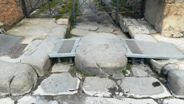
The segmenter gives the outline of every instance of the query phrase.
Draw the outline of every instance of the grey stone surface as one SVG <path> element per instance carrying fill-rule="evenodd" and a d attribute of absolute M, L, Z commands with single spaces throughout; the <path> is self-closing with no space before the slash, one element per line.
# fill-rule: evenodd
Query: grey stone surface
<path fill-rule="evenodd" d="M 28 65 L 19 63 L 11 63 L 0 61 L 0 91 L 0 95 L 7 95 L 12 94 L 13 96 L 18 95 L 22 95 L 26 93 L 29 93 L 36 84 L 37 80 L 37 75 L 32 67 Z"/>
<path fill-rule="evenodd" d="M 96 32 L 92 31 L 86 30 L 75 28 L 73 29 L 72 29 L 70 33 L 75 36 L 80 37 L 81 37 L 91 34 L 96 34 Z"/>
<path fill-rule="evenodd" d="M 75 27 L 75 28 L 85 30 L 92 31 L 96 31 L 98 28 L 98 24 L 92 23 L 78 23 Z"/>
<path fill-rule="evenodd" d="M 164 99 L 162 104 L 184 104 L 184 100 L 173 98 L 169 99 Z"/>
<path fill-rule="evenodd" d="M 117 37 L 111 34 L 103 33 L 98 33 L 100 34 L 89 35 L 81 39 L 81 40 L 77 49 L 76 50 L 76 55 L 75 59 L 76 67 L 80 70 L 92 75 L 96 74 L 97 75 L 103 75 L 106 73 L 111 74 L 125 67 L 127 63 L 127 59 L 125 55 L 125 49 L 122 40 L 121 40 Z"/>
<path fill-rule="evenodd" d="M 42 19 L 38 18 L 33 18 L 35 19 L 24 19 L 20 22 L 7 32 L 7 34 L 19 36 L 21 36 L 25 37 L 25 41 L 26 43 L 30 43 L 32 41 L 36 39 L 45 39 L 47 37 L 52 36 L 56 36 L 61 38 L 65 38 L 64 37 L 66 33 L 67 27 L 66 25 L 62 25 L 56 24 L 55 19 L 51 18 L 52 19 L 44 18 L 46 19 L 40 18 Z"/>
<path fill-rule="evenodd" d="M 153 0 L 148 0 L 146 1 L 145 10 L 145 19 L 150 23 L 155 26 L 155 29 L 156 27 L 157 31 L 161 31 L 161 25 L 162 27 L 161 23 L 163 22 L 161 22 L 163 17 L 163 13 L 162 12 L 164 8 L 164 2 L 163 2 L 159 0 L 151 1 Z"/>
<path fill-rule="evenodd" d="M 14 104 L 14 101 L 10 98 L 4 98 L 0 99 L 0 104 Z"/>
<path fill-rule="evenodd" d="M 144 58 L 161 59 L 183 59 L 184 57 L 184 53 L 183 55 L 182 51 L 175 47 L 175 45 L 169 43 L 163 42 L 156 42 L 158 43 L 153 42 L 149 42 L 138 40 L 130 39 L 126 39 L 128 40 L 124 40 L 124 43 L 127 49 L 126 55 L 127 57 L 140 58 Z M 162 49 L 162 51 L 159 50 Z"/>
<path fill-rule="evenodd" d="M 150 99 L 136 99 L 124 98 L 120 100 L 119 99 L 111 98 L 103 98 L 91 97 L 87 97 L 85 103 L 86 104 L 157 104 L 154 100 Z"/>
<path fill-rule="evenodd" d="M 134 39 L 144 41 L 153 42 L 157 42 L 157 41 L 153 36 L 146 34 L 138 34 L 134 36 Z"/>
<path fill-rule="evenodd" d="M 127 77 L 118 82 L 121 88 L 127 97 L 128 96 L 132 96 L 138 98 L 150 97 L 153 98 L 162 98 L 170 96 L 170 94 L 161 82 L 156 79 L 152 77 L 143 77 L 139 78 L 133 77 Z"/>
<path fill-rule="evenodd" d="M 60 18 L 56 20 L 56 23 L 60 25 L 68 25 L 69 21 L 69 19 L 65 18 Z"/>
<path fill-rule="evenodd" d="M 24 96 L 16 102 L 18 103 L 16 104 L 60 104 L 56 101 L 54 100 L 48 100 L 44 98 L 37 96 Z"/>
<path fill-rule="evenodd" d="M 66 95 L 70 94 L 69 95 L 77 93 L 78 91 L 80 80 L 77 78 L 76 77 L 72 77 L 69 73 L 62 73 L 58 74 L 53 74 L 41 82 L 41 84 L 39 85 L 37 90 L 35 92 L 34 90 L 34 95 L 49 95 L 51 96 L 56 95 L 61 95 L 66 94 Z"/>
<path fill-rule="evenodd" d="M 119 79 L 123 79 L 125 77 L 122 72 L 117 73 L 119 72 L 115 73 L 112 75 L 112 78 L 118 80 Z"/>
<path fill-rule="evenodd" d="M 184 82 L 183 84 L 184 78 L 184 70 L 170 70 L 168 74 L 168 79 L 167 77 L 168 83 L 169 88 L 173 94 L 174 95 L 178 97 L 184 97 Z"/>
<path fill-rule="evenodd" d="M 53 73 L 64 72 L 68 72 L 70 70 L 71 64 L 67 63 L 57 63 L 53 65 L 52 70 Z"/>
<path fill-rule="evenodd" d="M 123 18 L 125 17 L 120 16 L 120 21 L 121 19 L 120 24 L 121 28 L 126 32 L 129 32 L 132 38 L 133 36 L 133 39 L 136 35 L 143 34 L 147 34 L 145 35 L 156 33 L 156 32 L 152 26 L 147 22 L 145 20 L 139 19 L 127 18 Z"/>
<path fill-rule="evenodd" d="M 152 72 L 149 66 L 142 64 L 138 65 L 134 64 L 136 65 L 132 65 L 131 69 L 133 76 L 140 77 L 146 77 L 151 76 Z"/>
<path fill-rule="evenodd" d="M 41 42 L 42 43 L 37 42 L 37 40 L 32 42 L 32 44 L 26 49 L 24 53 L 21 57 L 21 63 L 24 63 L 32 65 L 37 72 L 39 76 L 43 76 L 46 73 L 48 73 L 48 71 L 51 66 L 51 60 L 49 58 L 48 54 L 52 51 L 55 46 L 55 45 L 59 39 L 60 38 L 54 37 L 50 37 L 46 39 Z"/>
<path fill-rule="evenodd" d="M 114 81 L 107 78 L 93 77 L 86 77 L 83 84 L 82 88 L 84 92 L 88 95 L 93 96 L 97 96 L 101 97 L 105 96 L 106 97 L 110 97 L 112 95 L 110 91 L 110 89 L 112 89 L 117 90 L 117 86 L 115 82 Z"/>

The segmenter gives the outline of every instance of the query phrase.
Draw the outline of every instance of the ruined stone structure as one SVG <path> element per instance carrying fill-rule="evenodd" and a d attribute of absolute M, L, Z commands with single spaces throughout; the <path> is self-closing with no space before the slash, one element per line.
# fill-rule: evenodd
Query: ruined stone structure
<path fill-rule="evenodd" d="M 20 2 L 17 1 L 19 0 L 0 0 L 0 22 L 4 23 L 4 24 L 6 28 L 14 24 L 20 20 L 23 16 L 22 10 L 20 6 Z"/>
<path fill-rule="evenodd" d="M 153 25 L 157 31 L 162 33 L 162 35 L 169 37 L 179 37 L 183 36 L 184 28 L 184 0 L 146 0 L 145 13 L 145 19 Z"/>

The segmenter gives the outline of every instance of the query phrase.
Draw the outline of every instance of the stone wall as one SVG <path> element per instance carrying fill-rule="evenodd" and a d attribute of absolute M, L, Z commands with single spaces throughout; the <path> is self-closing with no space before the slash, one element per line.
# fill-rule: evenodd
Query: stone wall
<path fill-rule="evenodd" d="M 6 29 L 7 28 L 8 28 L 19 21 L 22 17 L 23 19 L 23 15 L 22 10 L 20 6 L 20 2 L 17 1 L 19 0 L 0 0 L 0 22 L 4 23 Z"/>
<path fill-rule="evenodd" d="M 184 0 L 146 0 L 145 13 L 145 19 L 153 25 L 157 31 L 162 33 L 162 35 L 169 37 L 180 37 L 184 35 L 184 4 Z"/>

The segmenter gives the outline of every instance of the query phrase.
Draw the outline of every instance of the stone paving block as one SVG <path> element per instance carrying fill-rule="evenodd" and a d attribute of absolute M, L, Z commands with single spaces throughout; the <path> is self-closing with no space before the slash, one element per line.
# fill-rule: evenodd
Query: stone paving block
<path fill-rule="evenodd" d="M 153 42 L 157 42 L 157 41 L 153 36 L 146 34 L 136 34 L 134 37 L 134 39 L 144 41 Z"/>
<path fill-rule="evenodd" d="M 64 38 L 64 37 L 66 33 L 67 27 L 66 25 L 62 25 L 56 24 L 55 20 L 54 18 L 48 19 L 49 18 L 42 19 L 44 18 L 39 19 L 41 18 L 37 18 L 31 19 L 28 18 L 24 19 L 20 22 L 7 32 L 7 34 L 19 36 L 22 36 L 26 38 L 27 40 L 27 38 L 31 38 L 29 42 L 34 40 L 37 39 L 45 39 L 45 38 L 50 36 L 54 36 L 62 38 Z"/>
<path fill-rule="evenodd" d="M 132 65 L 131 69 L 133 76 L 138 77 L 147 77 L 152 75 L 153 73 L 150 68 L 149 66 L 142 64 L 138 65 L 134 64 L 136 65 Z"/>
<path fill-rule="evenodd" d="M 88 95 L 93 96 L 97 96 L 104 97 L 102 96 L 110 97 L 111 95 L 110 89 L 112 89 L 117 90 L 117 86 L 115 82 L 114 81 L 107 78 L 91 77 L 86 77 L 83 84 L 82 88 L 84 92 Z"/>
<path fill-rule="evenodd" d="M 169 99 L 164 99 L 162 104 L 184 104 L 184 100 L 173 98 Z"/>
<path fill-rule="evenodd" d="M 60 18 L 56 20 L 56 23 L 60 25 L 68 25 L 69 21 L 69 19 L 65 18 Z"/>
<path fill-rule="evenodd" d="M 73 29 L 72 29 L 70 33 L 75 36 L 81 37 L 91 34 L 96 34 L 96 32 L 87 30 L 77 29 L 79 28 L 75 28 Z"/>
<path fill-rule="evenodd" d="M 53 73 L 57 73 L 62 72 L 60 73 L 64 72 L 68 72 L 70 70 L 71 64 L 63 63 L 57 63 L 53 65 L 52 70 Z"/>
<path fill-rule="evenodd" d="M 10 98 L 1 98 L 0 100 L 0 104 L 14 104 L 14 100 L 13 100 Z"/>
<path fill-rule="evenodd" d="M 34 91 L 34 95 L 48 95 L 52 96 L 57 95 L 69 95 L 77 93 L 78 91 L 80 80 L 78 78 L 74 77 L 73 77 L 68 73 L 62 73 L 58 74 L 53 74 L 47 78 L 43 80 L 36 91 Z"/>
<path fill-rule="evenodd" d="M 75 28 L 85 30 L 92 31 L 96 31 L 98 28 L 98 24 L 90 23 L 78 23 L 75 27 Z"/>
<path fill-rule="evenodd" d="M 119 99 L 111 98 L 106 98 L 92 97 L 87 97 L 85 103 L 86 104 L 157 104 L 154 100 L 150 99 L 136 99 L 124 98 L 120 100 Z"/>
<path fill-rule="evenodd" d="M 46 73 L 48 73 L 48 71 L 51 66 L 51 60 L 49 58 L 48 54 L 52 51 L 55 46 L 55 44 L 61 39 L 59 39 L 56 37 L 51 37 L 47 38 L 48 39 L 42 41 L 42 42 L 38 44 L 34 41 L 33 42 L 27 49 L 23 55 L 22 55 L 21 59 L 21 63 L 24 63 L 32 65 L 38 74 L 39 76 L 43 76 Z"/>
<path fill-rule="evenodd" d="M 155 98 L 162 98 L 166 97 L 171 96 L 167 89 L 165 87 L 161 82 L 156 79 L 152 77 L 139 77 L 141 78 L 133 77 L 127 77 L 118 82 L 121 88 L 126 96 L 132 96 L 138 98 L 148 98 L 146 97 Z"/>
<path fill-rule="evenodd" d="M 23 97 L 17 101 L 17 104 L 60 104 L 56 101 L 52 100 L 47 100 L 44 98 L 37 96 L 25 96 Z"/>
<path fill-rule="evenodd" d="M 184 82 L 183 84 L 184 80 L 184 70 L 170 70 L 168 73 L 168 78 L 167 79 L 169 88 L 173 94 L 173 95 L 177 97 L 181 97 L 184 98 Z"/>
<path fill-rule="evenodd" d="M 37 75 L 32 67 L 28 65 L 19 63 L 11 63 L 0 61 L 0 91 L 0 95 L 8 95 L 10 94 L 14 96 L 18 95 L 22 95 L 30 92 L 35 85 L 36 85 L 37 79 Z"/>

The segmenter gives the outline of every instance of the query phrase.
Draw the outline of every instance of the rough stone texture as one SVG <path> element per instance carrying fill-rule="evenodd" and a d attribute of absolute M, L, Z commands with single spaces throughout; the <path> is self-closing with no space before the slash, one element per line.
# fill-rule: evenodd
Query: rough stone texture
<path fill-rule="evenodd" d="M 21 57 L 21 63 L 24 63 L 32 65 L 37 72 L 39 76 L 43 76 L 44 74 L 48 72 L 48 71 L 51 66 L 51 60 L 49 58 L 48 53 L 52 51 L 55 46 L 55 44 L 60 40 L 56 37 L 52 37 L 54 38 L 49 37 L 51 38 L 47 38 L 47 39 L 42 41 L 41 43 L 37 42 L 37 40 L 32 42 L 32 44 L 26 49 L 24 54 Z"/>
<path fill-rule="evenodd" d="M 140 77 L 146 77 L 151 76 L 148 74 L 152 73 L 150 68 L 149 67 L 149 66 L 142 64 L 138 65 L 133 65 L 131 68 L 131 69 L 133 76 Z"/>
<path fill-rule="evenodd" d="M 19 63 L 11 63 L 0 61 L 0 91 L 0 95 L 5 95 L 9 94 L 16 95 L 22 95 L 26 93 L 29 93 L 31 90 L 35 85 L 37 81 L 37 76 L 33 68 L 28 65 Z"/>
<path fill-rule="evenodd" d="M 0 99 L 0 104 L 14 104 L 14 101 L 10 98 L 4 98 Z"/>
<path fill-rule="evenodd" d="M 66 34 L 67 26 L 65 25 L 60 25 L 56 24 L 55 19 L 53 18 L 44 18 L 46 19 L 40 18 L 42 19 L 38 18 L 30 19 L 26 18 L 28 19 L 24 19 L 13 27 L 13 28 L 8 31 L 7 34 L 19 36 L 22 36 L 26 38 L 28 43 L 29 42 L 30 42 L 37 39 L 45 39 L 47 37 L 52 36 L 52 37 L 54 36 L 62 38 L 64 38 L 65 34 Z"/>
<path fill-rule="evenodd" d="M 127 59 L 125 55 L 125 49 L 122 40 L 111 34 L 104 33 L 100 33 L 98 34 L 92 34 L 82 38 L 77 49 L 76 50 L 76 55 L 75 60 L 76 66 L 78 69 L 83 71 L 89 74 L 103 75 L 106 73 L 110 74 L 114 73 L 119 70 L 120 70 L 125 67 L 127 63 Z"/>
<path fill-rule="evenodd" d="M 120 100 L 112 98 L 103 98 L 91 97 L 87 97 L 85 103 L 86 104 L 157 104 L 154 100 L 150 99 L 136 99 L 124 98 Z"/>
<path fill-rule="evenodd" d="M 87 77 L 86 79 L 85 77 L 84 83 L 82 88 L 84 92 L 88 95 L 92 96 L 96 96 L 103 97 L 103 96 L 110 97 L 111 95 L 110 89 L 118 90 L 117 89 L 117 87 L 115 82 L 107 78 L 91 77 Z"/>
<path fill-rule="evenodd" d="M 0 0 L 0 22 L 3 22 L 6 28 L 8 28 L 19 21 L 19 20 L 23 18 L 23 14 L 19 3 L 18 0 Z"/>
<path fill-rule="evenodd" d="M 52 100 L 47 100 L 43 98 L 34 96 L 26 96 L 22 97 L 21 99 L 19 99 L 17 104 L 60 104 L 56 101 Z"/>
<path fill-rule="evenodd" d="M 68 25 L 69 21 L 67 18 L 60 18 L 56 20 L 56 23 L 60 25 Z"/>
<path fill-rule="evenodd" d="M 184 100 L 178 99 L 172 98 L 174 99 L 164 99 L 163 103 L 161 104 L 184 104 Z"/>
<path fill-rule="evenodd" d="M 150 62 L 150 63 L 152 67 L 152 69 L 153 69 L 160 74 L 162 74 L 167 75 L 170 70 L 184 70 L 184 60 L 177 60 L 173 59 L 167 60 L 153 60 L 153 58 Z"/>
<path fill-rule="evenodd" d="M 184 34 L 180 34 L 184 31 L 184 25 L 182 24 L 184 21 L 184 2 L 183 0 L 171 0 L 173 1 L 167 0 L 166 2 L 163 0 L 147 0 L 146 3 L 145 16 L 146 20 L 147 20 L 153 25 L 154 25 L 156 30 L 162 33 L 162 35 L 169 37 L 182 37 Z"/>
<path fill-rule="evenodd" d="M 52 67 L 52 71 L 53 73 L 64 72 L 68 72 L 70 70 L 71 64 L 61 63 L 57 63 L 53 65 L 55 66 Z"/>
<path fill-rule="evenodd" d="M 170 70 L 168 74 L 168 80 L 167 78 L 168 82 L 168 85 L 171 91 L 175 96 L 180 97 L 184 97 L 184 85 L 183 80 L 184 82 L 184 76 L 183 78 L 184 74 L 184 70 Z"/>
<path fill-rule="evenodd" d="M 151 42 L 157 42 L 157 40 L 152 36 L 151 35 L 139 34 L 140 35 L 136 35 L 135 34 L 134 39 L 139 40 Z"/>
<path fill-rule="evenodd" d="M 152 77 L 144 77 L 146 78 L 142 77 L 141 78 L 131 77 L 125 77 L 125 78 L 118 82 L 122 90 L 124 91 L 125 95 L 130 96 L 132 96 L 138 98 L 150 97 L 153 98 L 162 98 L 170 96 L 170 94 L 161 82 L 156 79 Z"/>
<path fill-rule="evenodd" d="M 70 94 L 69 95 L 77 93 L 78 91 L 80 80 L 78 78 L 74 77 L 73 77 L 68 73 L 61 73 L 59 74 L 53 74 L 44 80 L 42 82 L 38 88 L 34 93 L 34 95 L 61 95 L 66 94 L 66 95 Z"/>
<path fill-rule="evenodd" d="M 135 38 L 136 35 L 146 35 L 156 33 L 155 29 L 146 21 L 142 19 L 140 19 L 126 18 L 121 16 L 120 17 L 120 26 L 123 30 L 125 32 L 129 32 L 130 36 L 133 38 Z"/>

